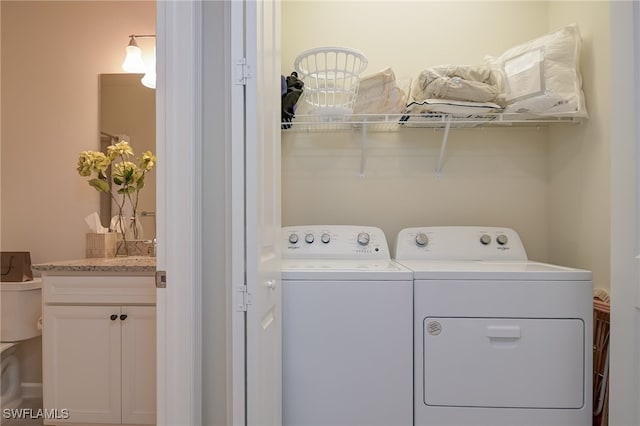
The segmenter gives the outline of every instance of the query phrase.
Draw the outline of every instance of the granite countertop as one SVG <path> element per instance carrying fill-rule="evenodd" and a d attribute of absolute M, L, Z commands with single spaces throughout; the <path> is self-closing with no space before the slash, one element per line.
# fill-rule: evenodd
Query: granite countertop
<path fill-rule="evenodd" d="M 36 264 L 32 265 L 33 271 L 48 272 L 146 272 L 153 273 L 156 269 L 156 258 L 148 256 L 125 256 L 127 257 L 104 258 L 92 258 Z"/>

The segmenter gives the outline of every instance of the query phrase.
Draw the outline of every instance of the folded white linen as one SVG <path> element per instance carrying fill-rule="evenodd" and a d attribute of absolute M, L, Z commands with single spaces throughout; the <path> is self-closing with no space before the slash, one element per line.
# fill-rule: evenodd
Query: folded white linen
<path fill-rule="evenodd" d="M 410 79 L 403 79 L 398 82 L 392 69 L 388 67 L 376 73 L 363 77 L 360 81 L 358 92 L 353 110 L 353 114 L 399 114 L 403 113 L 406 106 L 410 83 Z"/>

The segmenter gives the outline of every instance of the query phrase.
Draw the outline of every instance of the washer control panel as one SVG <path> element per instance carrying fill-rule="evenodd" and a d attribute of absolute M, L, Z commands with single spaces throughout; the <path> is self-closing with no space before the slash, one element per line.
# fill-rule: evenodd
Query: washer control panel
<path fill-rule="evenodd" d="M 366 226 L 332 225 L 308 225 L 306 226 L 295 226 L 283 227 L 282 232 L 283 250 L 282 257 L 286 259 L 296 258 L 309 259 L 390 259 L 390 253 L 385 235 L 381 228 Z"/>
<path fill-rule="evenodd" d="M 526 261 L 527 257 L 524 247 L 517 233 L 513 229 L 497 227 L 453 226 L 445 227 L 428 227 L 408 228 L 401 230 L 396 241 L 396 260 L 420 259 L 430 260 L 513 260 Z"/>

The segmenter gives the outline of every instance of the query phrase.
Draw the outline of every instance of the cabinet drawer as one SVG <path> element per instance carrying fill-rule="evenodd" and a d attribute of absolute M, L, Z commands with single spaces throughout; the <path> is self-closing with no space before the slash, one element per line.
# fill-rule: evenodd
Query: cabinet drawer
<path fill-rule="evenodd" d="M 43 304 L 117 304 L 121 305 L 136 304 L 155 304 L 156 296 L 155 280 L 153 276 L 45 276 L 43 280 Z"/>

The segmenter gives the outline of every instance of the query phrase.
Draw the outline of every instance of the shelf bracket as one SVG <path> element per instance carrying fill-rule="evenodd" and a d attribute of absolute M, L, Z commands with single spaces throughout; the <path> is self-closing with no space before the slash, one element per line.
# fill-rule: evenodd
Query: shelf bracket
<path fill-rule="evenodd" d="M 360 178 L 364 178 L 365 174 L 364 174 L 366 159 L 366 151 L 367 129 L 367 123 L 362 124 L 362 135 L 361 148 L 360 171 L 360 175 L 359 173 Z"/>
<path fill-rule="evenodd" d="M 439 180 L 441 179 L 441 172 L 444 159 L 444 155 L 446 150 L 446 146 L 448 139 L 450 129 L 451 125 L 451 120 L 449 116 L 447 116 L 442 140 L 441 145 L 439 156 L 436 172 L 436 179 Z"/>

